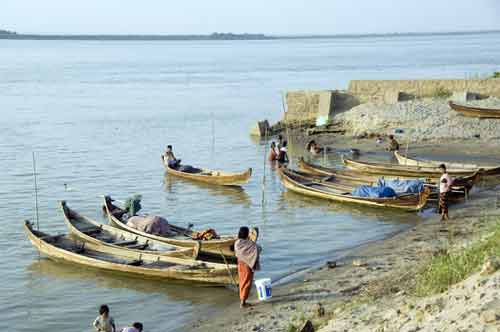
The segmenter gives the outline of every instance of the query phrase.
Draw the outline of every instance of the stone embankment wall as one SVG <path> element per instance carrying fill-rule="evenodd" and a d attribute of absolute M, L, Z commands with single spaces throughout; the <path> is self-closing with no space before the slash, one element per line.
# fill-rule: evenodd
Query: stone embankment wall
<path fill-rule="evenodd" d="M 435 97 L 439 94 L 444 94 L 449 93 L 450 95 L 457 92 L 469 92 L 481 95 L 486 97 L 489 96 L 500 97 L 500 79 L 452 79 L 442 80 L 436 79 L 434 80 L 354 80 L 349 82 L 348 92 L 358 98 L 362 102 L 382 102 L 391 103 L 388 99 L 392 99 L 395 94 L 400 93 L 405 94 L 408 98 L 417 97 Z"/>
<path fill-rule="evenodd" d="M 287 108 L 284 117 L 284 122 L 288 123 L 311 124 L 322 125 L 327 123 L 331 118 L 335 112 L 339 112 L 346 109 L 349 109 L 359 104 L 358 99 L 344 92 L 335 90 L 323 90 L 321 91 L 289 91 L 286 95 L 286 102 Z"/>

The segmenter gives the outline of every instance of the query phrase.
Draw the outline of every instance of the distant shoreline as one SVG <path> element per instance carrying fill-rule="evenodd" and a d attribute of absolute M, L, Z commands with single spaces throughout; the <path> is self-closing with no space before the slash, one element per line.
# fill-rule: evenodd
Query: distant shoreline
<path fill-rule="evenodd" d="M 2 30 L 0 30 L 0 39 L 19 40 L 72 40 L 105 41 L 213 41 L 236 40 L 282 40 L 305 39 L 334 39 L 357 38 L 392 37 L 408 37 L 431 36 L 449 36 L 464 35 L 491 34 L 500 33 L 500 30 L 470 31 L 442 32 L 418 32 L 396 33 L 370 34 L 341 34 L 319 35 L 275 35 L 255 34 L 245 33 L 241 34 L 225 33 L 217 33 L 202 35 L 157 35 L 153 34 L 133 35 L 125 35 L 105 34 L 101 35 L 83 34 L 25 34 Z"/>

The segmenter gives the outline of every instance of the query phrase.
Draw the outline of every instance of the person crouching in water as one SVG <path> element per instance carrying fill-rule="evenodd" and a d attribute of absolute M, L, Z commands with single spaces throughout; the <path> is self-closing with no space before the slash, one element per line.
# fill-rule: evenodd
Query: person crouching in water
<path fill-rule="evenodd" d="M 235 254 L 237 258 L 238 264 L 239 287 L 240 303 L 240 307 L 243 308 L 248 306 L 247 300 L 249 296 L 255 271 L 260 269 L 259 259 L 260 249 L 256 242 L 258 235 L 256 229 L 250 239 L 249 228 L 244 226 L 239 229 L 238 238 L 235 243 Z"/>
<path fill-rule="evenodd" d="M 448 211 L 449 197 L 450 189 L 451 191 L 452 180 L 447 172 L 446 167 L 443 163 L 439 167 L 442 174 L 440 178 L 439 185 L 440 190 L 439 197 L 439 212 L 441 215 L 441 221 L 448 220 L 449 218 Z"/>

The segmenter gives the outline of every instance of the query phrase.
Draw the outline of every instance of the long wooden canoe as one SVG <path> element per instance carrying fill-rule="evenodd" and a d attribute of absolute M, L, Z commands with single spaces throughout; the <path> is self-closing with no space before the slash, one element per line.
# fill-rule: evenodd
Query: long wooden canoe
<path fill-rule="evenodd" d="M 409 166 L 386 163 L 369 162 L 361 161 L 354 161 L 343 156 L 342 159 L 343 164 L 348 168 L 365 174 L 374 175 L 386 175 L 410 178 L 432 178 L 439 179 L 441 175 L 441 172 L 438 167 L 431 167 Z M 456 177 L 463 176 L 471 176 L 479 171 L 471 170 L 448 169 L 448 173 L 452 176 Z"/>
<path fill-rule="evenodd" d="M 352 191 L 358 186 L 363 185 L 376 186 L 381 178 L 388 180 L 398 179 L 399 180 L 409 180 L 405 178 L 390 176 L 370 176 L 347 170 L 338 170 L 308 163 L 304 161 L 299 161 L 299 168 L 302 172 L 294 171 L 299 175 L 307 182 L 318 182 L 325 186 L 346 191 Z M 469 196 L 469 192 L 477 181 L 476 180 L 480 176 L 454 179 L 454 184 L 449 198 L 451 202 L 461 201 Z M 424 181 L 424 185 L 430 189 L 430 194 L 429 199 L 437 199 L 439 194 L 436 181 L 429 179 L 418 179 Z M 314 167 L 321 167 L 322 173 L 314 172 Z M 331 170 L 331 173 L 325 173 L 325 170 Z"/>
<path fill-rule="evenodd" d="M 227 258 L 233 260 L 235 259 L 235 255 L 231 247 L 237 238 L 234 236 L 222 236 L 218 239 L 208 240 L 193 240 L 192 238 L 195 233 L 193 230 L 177 226 L 169 223 L 169 227 L 173 234 L 170 236 L 162 236 L 151 234 L 137 230 L 129 226 L 123 221 L 115 216 L 115 211 L 124 211 L 115 205 L 113 205 L 110 197 L 106 196 L 104 199 L 104 205 L 109 224 L 127 231 L 136 234 L 162 242 L 180 247 L 193 248 L 199 246 L 199 254 L 213 257 L 216 259 Z"/>
<path fill-rule="evenodd" d="M 443 161 L 425 160 L 420 159 L 412 158 L 405 156 L 397 151 L 395 151 L 394 154 L 400 165 L 408 166 L 429 167 L 437 167 L 442 164 L 445 164 L 447 168 L 454 169 L 459 169 L 474 172 L 480 170 L 483 176 L 500 175 L 500 166 L 485 166 L 474 164 Z"/>
<path fill-rule="evenodd" d="M 449 105 L 451 109 L 462 114 L 463 115 L 468 117 L 487 118 L 500 118 L 500 109 L 486 108 L 471 106 L 460 105 L 456 104 L 449 100 Z"/>
<path fill-rule="evenodd" d="M 252 173 L 252 167 L 243 172 L 239 173 L 233 173 L 215 170 L 205 169 L 200 169 L 200 172 L 194 173 L 183 172 L 170 167 L 164 162 L 164 166 L 168 174 L 178 177 L 194 181 L 217 185 L 232 186 L 239 186 L 243 185 L 247 183 L 251 177 Z"/>
<path fill-rule="evenodd" d="M 199 246 L 188 248 L 171 245 L 136 234 L 108 225 L 102 224 L 78 213 L 67 206 L 66 201 L 61 201 L 60 206 L 64 216 L 64 220 L 71 234 L 85 241 L 104 246 L 112 247 L 116 249 L 129 250 L 139 253 L 146 253 L 165 256 L 189 259 L 196 259 L 199 251 Z"/>
<path fill-rule="evenodd" d="M 297 193 L 313 197 L 315 197 L 337 202 L 358 204 L 367 206 L 383 208 L 390 208 L 408 211 L 418 211 L 424 207 L 431 192 L 427 187 L 422 194 L 409 194 L 399 195 L 393 198 L 369 198 L 353 196 L 352 192 L 333 188 L 317 182 L 309 181 L 292 170 L 281 167 L 278 170 L 283 185 L 288 189 Z"/>
<path fill-rule="evenodd" d="M 56 261 L 63 261 L 97 269 L 136 276 L 143 278 L 166 279 L 173 279 L 221 285 L 234 284 L 237 267 L 233 265 L 203 262 L 143 253 L 137 253 L 127 250 L 117 249 L 113 252 L 107 250 L 103 252 L 103 246 L 88 242 L 78 240 L 66 234 L 53 236 L 33 229 L 28 220 L 23 227 L 30 241 L 39 252 Z"/>

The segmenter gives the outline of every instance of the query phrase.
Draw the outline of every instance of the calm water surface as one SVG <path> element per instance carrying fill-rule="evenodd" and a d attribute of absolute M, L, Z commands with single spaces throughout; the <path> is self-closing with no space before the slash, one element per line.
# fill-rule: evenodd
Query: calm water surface
<path fill-rule="evenodd" d="M 147 331 L 182 331 L 191 319 L 208 315 L 234 302 L 237 296 L 229 290 L 188 286 L 121 277 L 68 265 L 56 264 L 38 256 L 22 232 L 22 220 L 34 218 L 34 204 L 31 153 L 36 150 L 39 175 L 40 227 L 44 231 L 61 232 L 65 230 L 57 204 L 62 199 L 82 213 L 100 220 L 100 195 L 109 193 L 121 200 L 135 193 L 143 194 L 143 210 L 165 216 L 171 221 L 181 224 L 194 223 L 198 228 L 213 227 L 222 233 L 234 233 L 241 224 L 261 227 L 264 251 L 261 276 L 280 277 L 336 255 L 340 250 L 387 236 L 420 220 L 419 216 L 328 204 L 285 192 L 269 166 L 263 167 L 264 146 L 251 140 L 247 133 L 254 121 L 265 118 L 275 120 L 281 117 L 281 93 L 287 89 L 345 88 L 349 79 L 461 77 L 488 74 L 498 69 L 500 56 L 499 34 L 461 36 L 384 37 L 315 40 L 197 42 L 0 41 L 0 212 L 3 221 L 0 249 L 3 266 L 0 287 L 0 329 L 20 331 L 88 331 L 100 303 L 108 303 L 119 326 L 134 320 L 144 321 Z M 254 169 L 254 177 L 242 190 L 204 186 L 165 177 L 159 157 L 166 144 L 173 144 L 178 155 L 189 164 L 232 170 Z M 265 203 L 262 207 L 262 178 L 266 170 Z"/>

